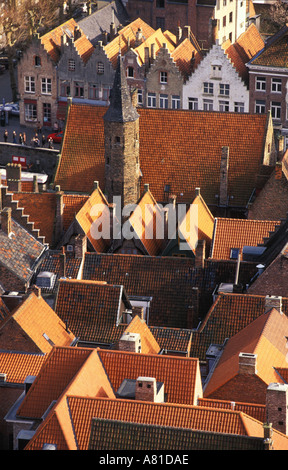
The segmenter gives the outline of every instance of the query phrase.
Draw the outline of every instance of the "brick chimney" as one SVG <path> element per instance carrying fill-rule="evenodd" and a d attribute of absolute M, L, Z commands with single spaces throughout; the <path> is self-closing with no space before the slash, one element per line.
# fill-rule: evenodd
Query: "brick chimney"
<path fill-rule="evenodd" d="M 62 251 L 59 257 L 60 265 L 60 277 L 66 277 L 66 256 L 65 249 L 66 248 L 62 247 Z"/>
<path fill-rule="evenodd" d="M 253 375 L 257 374 L 257 356 L 256 354 L 248 353 L 241 352 L 239 355 L 239 368 L 238 373 L 241 374 L 246 374 Z"/>
<path fill-rule="evenodd" d="M 277 430 L 286 435 L 288 435 L 288 421 L 287 417 L 288 399 L 288 384 L 272 383 L 268 387 L 266 393 L 266 416 L 267 422 L 271 423 L 273 428 Z"/>
<path fill-rule="evenodd" d="M 87 250 L 87 239 L 86 235 L 79 234 L 75 237 L 74 248 L 74 254 L 75 258 L 79 259 L 83 259 Z"/>
<path fill-rule="evenodd" d="M 39 188 L 38 179 L 37 175 L 34 175 L 33 178 L 33 191 L 34 193 L 38 193 L 39 192 Z"/>
<path fill-rule="evenodd" d="M 204 267 L 205 255 L 206 241 L 203 239 L 199 239 L 197 242 L 197 244 L 195 250 L 195 267 L 199 267 L 202 268 Z"/>
<path fill-rule="evenodd" d="M 143 33 L 142 28 L 138 28 L 138 30 L 136 32 L 135 47 L 137 47 L 142 44 L 143 40 Z"/>
<path fill-rule="evenodd" d="M 276 161 L 275 170 L 275 179 L 280 180 L 282 179 L 282 162 L 278 161 L 277 163 Z"/>
<path fill-rule="evenodd" d="M 265 302 L 264 313 L 266 313 L 270 311 L 273 308 L 277 309 L 279 312 L 280 313 L 282 314 L 282 297 L 280 296 L 271 296 L 267 295 L 265 298 Z"/>
<path fill-rule="evenodd" d="M 9 235 L 10 234 L 12 229 L 11 218 L 11 213 L 12 211 L 10 207 L 5 207 L 1 212 L 1 230 L 7 235 Z"/>
<path fill-rule="evenodd" d="M 228 179 L 229 157 L 229 147 L 223 145 L 222 149 L 220 167 L 220 195 L 219 200 L 220 206 L 227 206 L 228 192 Z"/>
<path fill-rule="evenodd" d="M 55 242 L 58 243 L 63 234 L 63 221 L 64 205 L 63 198 L 64 194 L 62 190 L 61 192 L 60 186 L 57 185 L 55 188 L 56 194 L 56 207 L 55 228 Z"/>
<path fill-rule="evenodd" d="M 162 385 L 159 391 L 157 393 L 157 387 L 156 378 L 148 377 L 138 377 L 136 381 L 135 396 L 135 400 L 150 402 L 157 402 L 159 403 L 164 402 L 164 384 L 160 384 Z"/>
<path fill-rule="evenodd" d="M 118 346 L 119 350 L 137 353 L 141 353 L 141 337 L 139 333 L 125 332 L 121 337 L 119 341 Z"/>
<path fill-rule="evenodd" d="M 21 174 L 22 168 L 20 164 L 10 163 L 9 162 L 6 166 L 6 178 L 8 190 L 14 192 L 20 192 L 21 190 Z"/>

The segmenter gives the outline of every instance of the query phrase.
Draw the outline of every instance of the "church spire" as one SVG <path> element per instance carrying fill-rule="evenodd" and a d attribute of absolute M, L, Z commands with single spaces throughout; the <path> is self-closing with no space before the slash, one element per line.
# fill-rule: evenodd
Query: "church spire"
<path fill-rule="evenodd" d="M 124 67 L 120 51 L 119 52 L 117 63 L 117 67 L 115 73 L 113 87 L 111 91 L 110 101 L 110 105 L 107 111 L 104 116 L 104 120 L 112 122 L 131 122 L 137 120 L 139 116 L 135 108 L 132 103 L 131 97 L 127 83 Z"/>

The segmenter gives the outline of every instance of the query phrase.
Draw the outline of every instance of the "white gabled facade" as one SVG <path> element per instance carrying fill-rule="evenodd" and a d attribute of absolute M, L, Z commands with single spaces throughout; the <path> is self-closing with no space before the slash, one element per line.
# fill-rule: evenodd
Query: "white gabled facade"
<path fill-rule="evenodd" d="M 241 112 L 249 113 L 249 91 L 244 81 L 242 80 L 237 71 L 217 41 L 212 47 L 194 72 L 183 86 L 183 109 L 212 111 Z"/>

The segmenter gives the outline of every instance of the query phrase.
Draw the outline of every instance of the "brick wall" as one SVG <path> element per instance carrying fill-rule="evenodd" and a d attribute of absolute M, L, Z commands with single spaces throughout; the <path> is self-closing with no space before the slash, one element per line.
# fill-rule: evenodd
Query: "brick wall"
<path fill-rule="evenodd" d="M 23 387 L 18 387 L 6 385 L 4 386 L 0 386 L 0 450 L 9 450 L 9 444 L 10 440 L 9 436 L 13 434 L 13 425 L 4 421 L 4 418 L 7 413 L 14 404 L 19 397 L 23 392 Z"/>
<path fill-rule="evenodd" d="M 0 349 L 9 350 L 15 350 L 29 352 L 34 352 L 38 353 L 41 352 L 35 344 L 16 322 L 12 319 L 4 325 L 0 332 Z"/>
<path fill-rule="evenodd" d="M 212 393 L 208 398 L 212 398 L 216 399 L 233 401 L 238 402 L 244 402 L 260 404 L 266 405 L 266 393 L 267 385 L 255 375 L 247 374 L 238 375 L 230 380 L 223 386 Z"/>

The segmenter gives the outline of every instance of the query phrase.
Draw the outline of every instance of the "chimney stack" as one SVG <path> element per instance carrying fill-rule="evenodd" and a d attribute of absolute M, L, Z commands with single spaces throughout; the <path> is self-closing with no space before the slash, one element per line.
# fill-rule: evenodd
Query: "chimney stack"
<path fill-rule="evenodd" d="M 6 166 L 6 178 L 8 190 L 14 192 L 20 192 L 21 190 L 21 174 L 22 168 L 20 164 L 8 163 Z"/>
<path fill-rule="evenodd" d="M 55 228 L 55 242 L 58 243 L 63 234 L 63 224 L 64 204 L 63 199 L 64 195 L 63 191 L 60 190 L 60 186 L 57 185 L 55 188 L 56 192 L 56 207 Z"/>
<path fill-rule="evenodd" d="M 220 201 L 220 206 L 222 206 L 226 207 L 228 202 L 228 179 L 229 157 L 229 147 L 223 145 L 222 149 L 220 167 L 220 198 L 219 203 Z"/>
<path fill-rule="evenodd" d="M 205 268 L 204 267 L 205 255 L 206 241 L 203 239 L 198 239 L 198 241 L 195 250 L 195 267 Z"/>
<path fill-rule="evenodd" d="M 118 346 L 119 350 L 137 353 L 141 353 L 141 337 L 139 333 L 125 332 L 121 337 L 119 341 Z"/>
<path fill-rule="evenodd" d="M 211 19 L 210 20 L 210 25 L 209 23 L 210 29 L 210 47 L 216 44 L 216 43 L 218 39 L 218 20 L 213 18 Z"/>
<path fill-rule="evenodd" d="M 60 255 L 60 277 L 66 277 L 66 258 L 65 247 L 62 247 L 62 251 Z"/>
<path fill-rule="evenodd" d="M 288 422 L 287 418 L 288 398 L 288 384 L 275 383 L 271 383 L 268 387 L 266 393 L 266 416 L 267 422 L 271 423 L 272 427 L 276 430 L 288 436 Z"/>
<path fill-rule="evenodd" d="M 181 26 L 178 26 L 177 35 L 177 45 L 180 44 L 180 43 L 182 39 L 182 30 Z"/>
<path fill-rule="evenodd" d="M 280 296 L 271 296 L 267 295 L 265 298 L 265 304 L 264 313 L 266 313 L 270 311 L 273 308 L 277 309 L 279 312 L 280 313 L 282 314 L 282 297 Z"/>
<path fill-rule="evenodd" d="M 74 255 L 76 259 L 83 259 L 87 250 L 87 236 L 85 235 L 79 234 L 75 237 L 74 246 Z"/>
<path fill-rule="evenodd" d="M 1 212 L 1 230 L 7 235 L 9 235 L 11 232 L 12 228 L 11 217 L 11 213 L 12 211 L 10 207 L 5 207 Z"/>
<path fill-rule="evenodd" d="M 34 193 L 38 193 L 39 191 L 38 179 L 37 175 L 34 175 L 33 178 L 33 191 Z"/>
<path fill-rule="evenodd" d="M 282 179 L 282 163 L 283 162 L 280 161 L 276 162 L 275 169 L 275 179 L 280 180 Z"/>
<path fill-rule="evenodd" d="M 257 356 L 256 354 L 248 353 L 241 352 L 239 355 L 239 368 L 238 373 L 241 374 L 246 374 L 253 375 L 257 374 Z"/>
<path fill-rule="evenodd" d="M 278 141 L 278 161 L 280 162 L 282 160 L 284 153 L 284 136 L 280 135 Z"/>
<path fill-rule="evenodd" d="M 157 391 L 157 387 L 156 378 L 148 377 L 138 377 L 136 381 L 135 400 L 145 401 L 152 402 L 157 402 L 159 403 L 164 402 L 164 384 L 160 384 L 162 385 L 159 391 Z"/>

